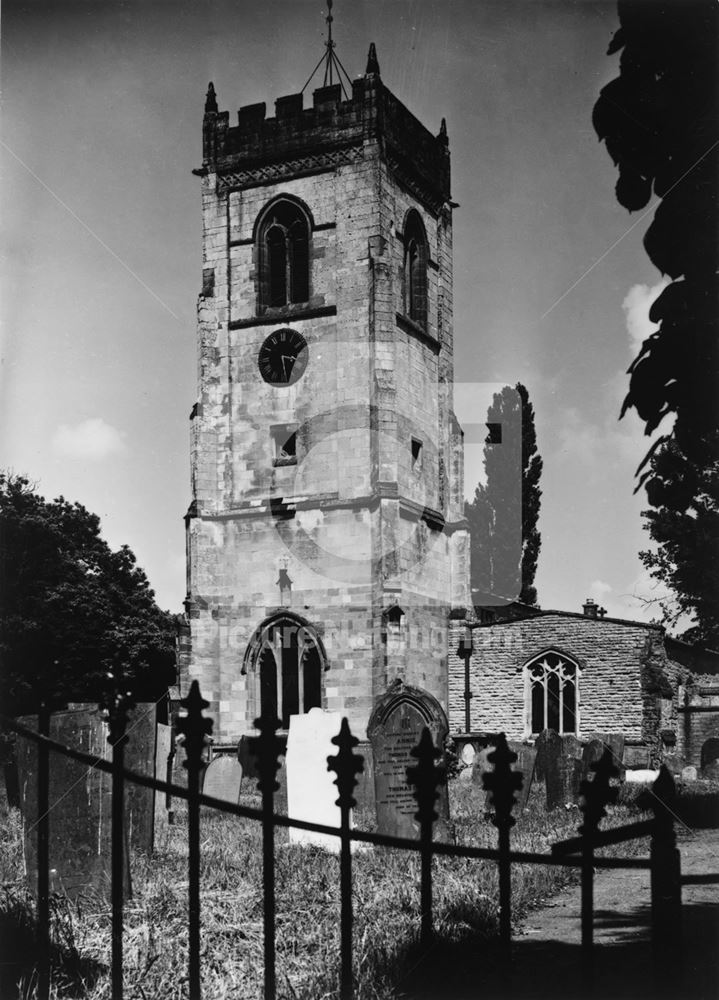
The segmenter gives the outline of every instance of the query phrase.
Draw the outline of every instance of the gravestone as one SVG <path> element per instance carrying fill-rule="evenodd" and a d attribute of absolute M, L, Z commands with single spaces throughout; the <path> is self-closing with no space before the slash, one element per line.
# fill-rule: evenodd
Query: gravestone
<path fill-rule="evenodd" d="M 372 747 L 375 771 L 375 793 L 378 829 L 382 834 L 418 839 L 420 830 L 419 823 L 415 818 L 417 807 L 414 791 L 407 778 L 407 768 L 417 765 L 417 760 L 410 752 L 418 745 L 424 729 L 428 729 L 436 748 L 443 749 L 448 730 L 446 716 L 439 702 L 429 693 L 396 680 L 375 706 L 368 724 L 368 734 Z M 449 814 L 446 780 L 438 790 L 439 796 L 434 808 L 440 818 L 434 823 L 433 834 L 435 839 L 446 839 Z"/>
<path fill-rule="evenodd" d="M 649 749 L 644 746 L 625 746 L 623 757 L 623 767 L 630 769 L 649 769 Z"/>
<path fill-rule="evenodd" d="M 538 737 L 535 744 L 536 754 L 536 780 L 544 782 L 546 790 L 546 803 L 549 810 L 574 802 L 578 796 L 582 773 L 581 745 L 578 739 L 573 735 L 561 736 L 553 730 L 545 730 Z"/>
<path fill-rule="evenodd" d="M 682 769 L 681 775 L 682 781 L 693 781 L 697 780 L 698 774 L 698 769 L 693 765 L 689 765 Z"/>
<path fill-rule="evenodd" d="M 171 757 L 172 749 L 172 726 L 158 723 L 156 736 L 154 770 L 154 779 L 166 782 L 170 782 L 172 767 Z M 155 796 L 153 849 L 165 851 L 169 843 L 169 835 L 171 798 L 168 793 L 158 791 Z"/>
<path fill-rule="evenodd" d="M 291 818 L 314 822 L 339 828 L 341 824 L 340 808 L 335 804 L 339 793 L 334 781 L 336 774 L 328 770 L 328 757 L 338 753 L 338 747 L 330 741 L 339 733 L 342 720 L 341 714 L 324 711 L 320 708 L 313 708 L 306 714 L 290 716 L 286 761 L 287 787 L 287 813 Z M 289 844 L 314 845 L 336 852 L 340 849 L 339 837 L 289 827 Z"/>
<path fill-rule="evenodd" d="M 49 754 L 49 861 L 51 890 L 65 893 L 72 898 L 88 892 L 109 896 L 111 863 L 111 775 L 89 765 L 73 760 L 51 750 Z M 55 713 L 50 717 L 50 738 L 99 759 L 111 760 L 112 752 L 107 740 L 107 727 L 96 705 Z M 37 801 L 38 749 L 35 741 L 18 736 L 17 747 L 21 805 L 25 831 L 24 842 L 25 863 L 31 890 L 35 891 L 37 884 Z M 125 827 L 125 895 L 130 895 L 129 854 Z M 37 716 L 30 716 L 18 720 L 29 728 L 38 730 Z"/>
<path fill-rule="evenodd" d="M 488 795 L 482 779 L 484 774 L 492 769 L 487 756 L 493 751 L 494 747 L 488 746 L 478 750 L 475 755 L 471 770 L 471 782 L 468 792 L 468 803 L 471 809 L 482 815 L 489 810 Z"/>
<path fill-rule="evenodd" d="M 707 763 L 700 769 L 699 774 L 701 778 L 712 780 L 719 780 L 719 759 L 713 759 Z"/>
<path fill-rule="evenodd" d="M 613 764 L 619 769 L 621 778 L 624 767 L 625 738 L 623 734 L 619 733 L 592 733 L 589 739 L 601 741 L 605 749 L 607 748 L 611 751 Z"/>
<path fill-rule="evenodd" d="M 357 784 L 353 793 L 357 804 L 357 811 L 368 811 L 373 818 L 376 810 L 374 776 L 374 763 L 371 745 L 368 741 L 360 741 L 354 752 L 364 759 L 364 770 L 357 776 Z"/>
<path fill-rule="evenodd" d="M 518 811 L 526 808 L 531 790 L 534 776 L 537 753 L 535 749 L 527 746 L 520 742 L 508 741 L 508 746 L 511 751 L 517 754 L 517 761 L 511 765 L 513 771 L 519 771 L 522 775 L 522 787 L 515 795 Z"/>
<path fill-rule="evenodd" d="M 592 770 L 592 765 L 599 761 L 604 754 L 605 746 L 601 739 L 596 738 L 590 740 L 584 747 L 582 756 L 583 774 L 584 779 L 593 778 L 594 772 Z"/>
<path fill-rule="evenodd" d="M 154 776 L 156 744 L 156 708 L 154 703 L 138 703 L 128 715 L 127 732 L 127 742 L 125 746 L 124 764 L 126 768 L 140 774 L 150 777 Z M 128 781 L 126 785 L 126 816 L 130 847 L 151 854 L 153 843 L 154 809 L 155 794 L 154 790 Z"/>
<path fill-rule="evenodd" d="M 239 761 L 234 757 L 226 755 L 214 757 L 204 772 L 203 794 L 228 802 L 239 804 L 241 783 L 243 774 Z"/>

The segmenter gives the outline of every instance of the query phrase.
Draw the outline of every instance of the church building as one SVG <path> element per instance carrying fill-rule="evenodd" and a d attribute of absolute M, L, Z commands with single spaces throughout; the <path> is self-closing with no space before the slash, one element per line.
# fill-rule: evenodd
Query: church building
<path fill-rule="evenodd" d="M 264 103 L 241 107 L 232 123 L 210 84 L 205 105 L 201 178 L 203 213 L 203 275 L 198 307 L 198 394 L 191 415 L 192 502 L 187 513 L 187 628 L 181 642 L 181 691 L 197 678 L 214 720 L 214 740 L 228 745 L 250 731 L 261 712 L 275 713 L 286 730 L 290 716 L 318 706 L 346 715 L 354 732 L 363 738 L 374 705 L 397 679 L 432 696 L 448 712 L 449 622 L 465 618 L 470 602 L 468 530 L 464 518 L 462 433 L 453 411 L 452 216 L 448 138 L 444 120 L 435 135 L 384 86 L 373 44 L 363 77 L 316 88 L 308 105 L 301 93 L 277 97 L 271 114 Z"/>

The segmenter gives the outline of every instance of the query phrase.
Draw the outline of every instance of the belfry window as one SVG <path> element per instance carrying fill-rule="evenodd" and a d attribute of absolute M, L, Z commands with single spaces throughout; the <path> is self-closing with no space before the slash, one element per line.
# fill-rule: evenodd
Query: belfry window
<path fill-rule="evenodd" d="M 542 654 L 527 665 L 527 710 L 529 731 L 533 735 L 537 735 L 545 729 L 551 729 L 560 734 L 578 734 L 577 695 L 578 671 L 577 664 L 565 656 L 554 651 L 549 651 Z"/>
<path fill-rule="evenodd" d="M 310 228 L 307 218 L 301 208 L 292 201 L 281 199 L 271 205 L 258 230 L 258 250 L 260 269 L 259 294 L 259 304 L 263 306 L 278 307 L 309 301 L 309 250 Z"/>
<path fill-rule="evenodd" d="M 427 318 L 427 286 L 428 250 L 425 232 L 421 218 L 415 210 L 411 210 L 406 217 L 404 232 L 404 269 L 403 273 L 404 295 L 404 314 L 421 326 L 426 326 Z"/>
<path fill-rule="evenodd" d="M 280 720 L 283 729 L 289 729 L 290 716 L 309 712 L 313 707 L 322 707 L 322 671 L 324 663 L 324 655 L 319 641 L 311 628 L 288 616 L 276 619 L 262 628 L 253 641 L 253 666 L 257 675 L 260 713 Z"/>

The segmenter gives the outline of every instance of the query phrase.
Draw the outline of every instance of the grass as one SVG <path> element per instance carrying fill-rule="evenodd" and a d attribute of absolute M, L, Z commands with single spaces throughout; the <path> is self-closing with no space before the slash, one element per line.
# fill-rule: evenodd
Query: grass
<path fill-rule="evenodd" d="M 262 995 L 263 953 L 261 839 L 259 823 L 205 812 L 201 827 L 203 996 L 210 1000 L 253 1000 Z M 339 875 L 337 858 L 316 848 L 289 846 L 286 832 L 277 831 L 276 863 L 278 996 L 287 1000 L 337 1000 L 339 943 Z M 134 896 L 127 901 L 124 939 L 126 997 L 130 1000 L 183 1000 L 187 995 L 187 887 L 186 824 L 180 811 L 165 849 L 151 857 L 134 856 L 132 868 Z M 411 979 L 419 934 L 419 861 L 416 854 L 378 847 L 354 855 L 355 974 L 357 1000 L 396 1000 Z M 55 895 L 52 907 L 53 972 L 52 997 L 106 1000 L 110 997 L 108 973 L 110 949 L 110 917 L 108 903 L 90 895 L 73 902 Z M 437 858 L 434 863 L 434 909 L 436 936 L 442 947 L 467 947 L 492 954 L 498 923 L 496 864 L 469 860 Z M 16 811 L 12 811 L 0 834 L 0 932 L 3 950 L 12 959 L 0 988 L 2 1000 L 30 1000 L 34 993 L 34 906 L 22 876 L 21 826 Z M 513 849 L 548 852 L 550 843 L 574 834 L 581 817 L 576 808 L 546 813 L 535 799 L 519 818 L 512 837 Z M 576 876 L 573 869 L 521 864 L 513 867 L 513 917 L 517 919 L 549 898 Z M 450 783 L 452 825 L 458 843 L 495 848 L 497 832 L 488 820 L 470 814 L 462 801 L 461 782 Z M 637 816 L 630 806 L 614 807 L 605 825 L 617 825 Z M 370 829 L 369 817 L 358 817 L 359 824 Z"/>

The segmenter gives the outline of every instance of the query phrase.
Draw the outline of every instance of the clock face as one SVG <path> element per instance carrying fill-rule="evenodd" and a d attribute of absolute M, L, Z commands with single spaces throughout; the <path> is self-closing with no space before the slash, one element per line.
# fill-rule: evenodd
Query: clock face
<path fill-rule="evenodd" d="M 261 376 L 269 384 L 280 387 L 288 386 L 297 382 L 306 369 L 308 361 L 308 345 L 303 336 L 297 331 L 283 327 L 268 336 L 263 343 L 258 356 L 258 365 Z"/>

